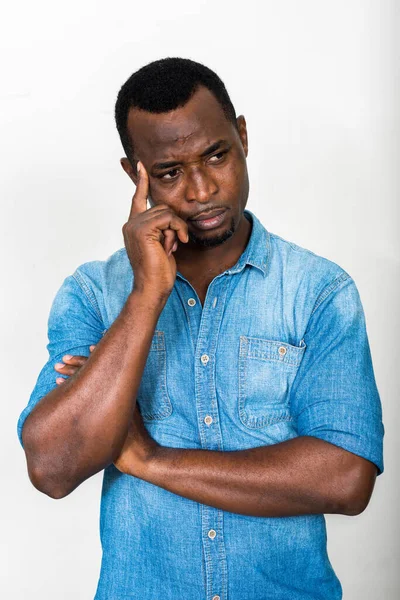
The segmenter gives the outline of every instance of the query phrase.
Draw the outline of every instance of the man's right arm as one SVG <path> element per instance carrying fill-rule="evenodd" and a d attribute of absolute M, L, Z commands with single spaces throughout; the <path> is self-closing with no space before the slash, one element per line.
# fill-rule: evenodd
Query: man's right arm
<path fill-rule="evenodd" d="M 173 254 L 180 243 L 186 243 L 189 238 L 186 223 L 166 205 L 159 204 L 147 210 L 146 202 L 149 192 L 149 177 L 141 162 L 128 222 L 122 228 L 125 245 L 134 275 L 134 286 L 122 310 L 81 369 L 60 386 L 53 389 L 36 404 L 26 419 L 22 432 L 22 441 L 27 459 L 29 476 L 34 486 L 55 499 L 68 494 L 86 479 L 113 463 L 118 457 L 123 446 L 136 403 L 136 397 L 159 316 L 174 286 L 177 267 Z M 73 336 L 79 337 L 82 319 L 74 317 Z M 57 315 L 57 327 L 62 328 L 62 315 Z M 96 338 L 88 341 L 96 344 Z"/>
<path fill-rule="evenodd" d="M 27 418 L 22 431 L 22 438 L 27 460 L 29 477 L 36 488 L 54 498 L 59 498 L 68 494 L 86 479 L 108 466 L 118 457 L 124 443 L 136 403 L 136 397 L 158 319 L 163 307 L 163 301 L 151 299 L 146 294 L 134 290 L 117 318 L 91 354 L 90 358 L 76 374 L 51 391 L 39 401 Z"/>

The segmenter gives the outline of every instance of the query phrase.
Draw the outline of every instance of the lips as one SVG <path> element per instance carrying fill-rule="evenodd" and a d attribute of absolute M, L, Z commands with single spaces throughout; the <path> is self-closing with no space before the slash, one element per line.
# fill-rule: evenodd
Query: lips
<path fill-rule="evenodd" d="M 213 218 L 216 217 L 226 211 L 224 210 L 226 209 L 217 209 L 217 210 L 206 213 L 202 213 L 202 214 L 195 218 L 189 219 L 191 221 L 196 221 L 194 222 L 208 220 Z"/>
<path fill-rule="evenodd" d="M 220 227 L 225 220 L 227 212 L 226 209 L 219 209 L 211 212 L 199 215 L 196 219 L 189 220 L 190 224 L 190 227 L 200 230 L 207 230 L 214 229 Z"/>

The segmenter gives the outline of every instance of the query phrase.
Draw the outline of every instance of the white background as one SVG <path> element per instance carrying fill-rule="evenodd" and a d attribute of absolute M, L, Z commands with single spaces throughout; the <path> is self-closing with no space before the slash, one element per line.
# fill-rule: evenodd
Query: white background
<path fill-rule="evenodd" d="M 394 600 L 399 594 L 399 370 L 397 360 L 399 333 L 399 63 L 399 2 L 370 0 L 229 2 L 215 1 L 128 2 L 25 0 L 3 4 L 0 29 L 2 65 L 0 73 L 1 170 L 1 367 L 1 485 L 0 587 L 3 599 L 93 599 L 101 560 L 98 526 L 101 473 L 84 483 L 68 497 L 56 502 L 35 490 L 27 477 L 24 453 L 17 440 L 16 423 L 47 357 L 47 318 L 52 299 L 65 277 L 84 261 L 104 259 L 123 245 L 122 226 L 128 216 L 133 186 L 118 164 L 123 152 L 112 117 L 118 89 L 131 73 L 150 61 L 171 55 L 197 59 L 216 71 L 224 81 L 238 114 L 246 116 L 249 136 L 250 207 L 269 230 L 336 262 L 355 278 L 364 306 L 376 378 L 383 405 L 385 429 L 385 473 L 379 477 L 368 509 L 358 517 L 327 516 L 329 557 L 344 587 L 344 600 Z"/>

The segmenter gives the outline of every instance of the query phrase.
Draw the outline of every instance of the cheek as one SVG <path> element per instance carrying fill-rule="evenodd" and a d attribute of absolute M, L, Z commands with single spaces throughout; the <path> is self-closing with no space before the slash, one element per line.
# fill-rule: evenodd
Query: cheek
<path fill-rule="evenodd" d="M 220 185 L 230 189 L 232 192 L 239 193 L 241 189 L 243 189 L 246 177 L 245 169 L 245 165 L 242 161 L 238 160 L 230 163 L 221 175 Z"/>
<path fill-rule="evenodd" d="M 148 197 L 151 208 L 157 205 L 164 204 L 170 206 L 176 203 L 176 200 L 179 196 L 179 190 L 165 187 L 161 185 L 157 181 L 154 183 L 150 183 L 149 193 Z"/>

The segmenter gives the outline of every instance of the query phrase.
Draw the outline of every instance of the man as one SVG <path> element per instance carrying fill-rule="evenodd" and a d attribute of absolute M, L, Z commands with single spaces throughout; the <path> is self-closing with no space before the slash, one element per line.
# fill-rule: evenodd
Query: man
<path fill-rule="evenodd" d="M 245 118 L 236 114 L 222 81 L 207 67 L 183 58 L 166 58 L 149 64 L 132 75 L 120 90 L 116 105 L 116 123 L 126 155 L 120 164 L 136 185 L 129 218 L 122 228 L 125 245 L 106 260 L 85 263 L 65 279 L 54 300 L 49 317 L 49 356 L 18 425 L 32 484 L 53 498 L 63 498 L 90 476 L 104 469 L 100 526 L 103 556 L 96 600 L 115 599 L 265 600 L 340 599 L 343 592 L 327 556 L 324 513 L 359 514 L 367 507 L 377 474 L 383 473 L 383 424 L 361 302 L 353 279 L 336 264 L 267 231 L 254 214 L 245 209 L 250 189 L 246 165 L 248 146 Z M 55 370 L 67 377 L 55 380 Z"/>

